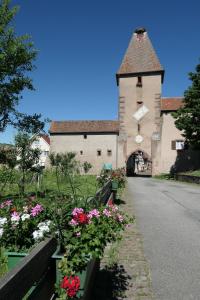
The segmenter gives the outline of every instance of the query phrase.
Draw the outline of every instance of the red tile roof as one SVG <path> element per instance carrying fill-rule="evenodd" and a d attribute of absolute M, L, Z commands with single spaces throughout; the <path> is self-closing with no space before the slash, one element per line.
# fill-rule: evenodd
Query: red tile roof
<path fill-rule="evenodd" d="M 49 136 L 44 134 L 40 134 L 40 138 L 41 136 L 50 146 L 50 137 Z"/>
<path fill-rule="evenodd" d="M 160 63 L 158 58 L 152 45 L 147 33 L 143 28 L 141 33 L 138 33 L 138 30 L 136 30 L 132 37 L 127 50 L 124 57 L 120 67 L 117 73 L 118 78 L 120 75 L 127 74 L 141 73 L 162 71 L 163 73 L 164 69 Z"/>
<path fill-rule="evenodd" d="M 161 111 L 175 111 L 177 110 L 185 104 L 183 104 L 183 100 L 184 98 L 182 97 L 168 97 L 164 98 L 161 98 Z"/>
<path fill-rule="evenodd" d="M 119 131 L 119 121 L 115 121 L 109 120 L 110 121 L 98 120 L 93 120 L 91 121 L 55 121 L 51 122 L 51 126 L 49 132 L 50 134 L 67 133 L 107 133 L 118 133 Z"/>

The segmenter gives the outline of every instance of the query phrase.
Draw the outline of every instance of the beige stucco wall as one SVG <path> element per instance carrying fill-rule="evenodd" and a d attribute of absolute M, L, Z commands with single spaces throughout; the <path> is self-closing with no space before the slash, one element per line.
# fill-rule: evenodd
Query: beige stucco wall
<path fill-rule="evenodd" d="M 92 174 L 99 174 L 102 168 L 104 163 L 111 163 L 113 168 L 116 168 L 117 146 L 116 148 L 118 135 L 114 134 L 88 134 L 85 140 L 83 134 L 79 134 L 77 135 L 50 135 L 51 144 L 50 151 L 58 153 L 61 152 L 67 152 L 72 151 L 77 153 L 76 159 L 82 163 L 86 161 L 91 163 L 93 167 L 90 172 Z M 108 156 L 107 150 L 112 150 L 112 155 Z M 97 150 L 101 150 L 101 156 L 97 156 Z M 81 156 L 80 151 L 84 151 Z"/>
<path fill-rule="evenodd" d="M 153 132 L 157 132 L 159 128 L 160 112 L 160 108 L 158 103 L 160 103 L 161 85 L 161 75 L 149 75 L 147 76 L 142 76 L 142 87 L 136 87 L 137 81 L 137 77 L 121 78 L 119 80 L 119 110 L 120 130 L 120 134 L 119 138 L 120 142 L 119 147 L 119 165 L 124 165 L 125 162 L 130 155 L 132 153 L 138 149 L 145 151 L 151 157 L 151 139 Z M 139 122 L 140 126 L 140 134 L 143 138 L 143 142 L 140 144 L 135 143 L 135 138 L 138 133 L 138 128 L 137 121 L 133 118 L 133 114 L 137 111 L 139 107 L 136 101 L 142 101 L 145 106 L 150 110 Z"/>
<path fill-rule="evenodd" d="M 175 162 L 176 160 L 177 154 L 177 150 L 172 150 L 171 147 L 171 142 L 174 140 L 185 140 L 182 136 L 180 131 L 176 128 L 174 123 L 174 119 L 170 113 L 163 113 L 162 116 L 162 126 L 161 145 L 161 149 L 160 168 L 160 172 L 158 173 L 168 173 Z"/>

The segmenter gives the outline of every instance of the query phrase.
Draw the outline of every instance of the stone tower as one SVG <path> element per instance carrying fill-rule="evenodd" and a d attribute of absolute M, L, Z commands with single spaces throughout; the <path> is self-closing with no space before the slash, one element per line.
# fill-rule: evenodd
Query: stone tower
<path fill-rule="evenodd" d="M 155 153 L 151 153 L 159 150 L 153 145 L 152 140 L 159 140 L 161 118 L 160 120 L 160 107 L 161 87 L 164 75 L 164 70 L 160 63 L 146 31 L 143 27 L 134 32 L 120 67 L 116 75 L 117 80 L 117 84 L 119 87 L 119 120 L 120 126 L 118 144 L 118 166 L 120 167 L 128 164 L 128 161 L 131 162 L 131 158 L 138 150 L 144 152 L 150 162 Z"/>

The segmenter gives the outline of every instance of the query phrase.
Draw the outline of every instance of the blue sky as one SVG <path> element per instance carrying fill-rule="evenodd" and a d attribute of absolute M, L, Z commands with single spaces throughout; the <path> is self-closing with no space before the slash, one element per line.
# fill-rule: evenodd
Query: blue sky
<path fill-rule="evenodd" d="M 169 1 L 145 0 L 141 1 L 127 0 L 104 0 L 98 1 L 82 0 L 13 0 L 12 5 L 18 4 L 21 8 L 15 19 L 16 34 L 22 34 L 27 33 L 31 35 L 35 45 L 39 52 L 36 62 L 37 69 L 31 74 L 36 90 L 35 92 L 24 92 L 24 97 L 19 106 L 19 110 L 28 113 L 41 113 L 45 117 L 55 120 L 117 119 L 118 88 L 116 84 L 115 75 L 118 69 L 134 29 L 142 26 L 147 29 L 150 38 L 161 62 L 165 69 L 165 77 L 162 96 L 182 96 L 189 83 L 187 74 L 194 69 L 200 58 L 200 40 L 199 36 L 200 20 L 199 16 L 200 6 L 200 1 L 196 0 L 186 1 Z M 0 142 L 12 142 L 14 130 L 9 128 L 5 133 L 0 135 Z"/>

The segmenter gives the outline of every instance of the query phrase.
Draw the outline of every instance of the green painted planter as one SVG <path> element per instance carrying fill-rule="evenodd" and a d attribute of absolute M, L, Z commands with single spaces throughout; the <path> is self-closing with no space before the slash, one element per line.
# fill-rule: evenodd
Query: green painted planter
<path fill-rule="evenodd" d="M 8 264 L 7 262 L 8 267 L 8 271 L 12 270 L 24 257 L 28 255 L 27 253 L 10 252 L 9 252 L 5 252 L 5 256 L 6 255 L 8 259 Z"/>
<path fill-rule="evenodd" d="M 59 253 L 59 249 L 53 254 L 52 259 L 54 259 L 56 264 L 56 283 L 59 284 L 61 282 L 62 278 L 61 274 L 60 273 L 59 267 L 59 263 L 63 257 L 63 255 Z M 81 272 L 76 274 L 78 276 L 79 276 L 81 284 L 80 287 L 80 289 L 77 295 L 83 297 L 84 293 L 85 283 L 86 278 L 86 274 L 87 270 L 85 270 Z"/>
<path fill-rule="evenodd" d="M 118 182 L 116 181 L 112 181 L 112 189 L 113 191 L 117 191 L 118 187 Z"/>

